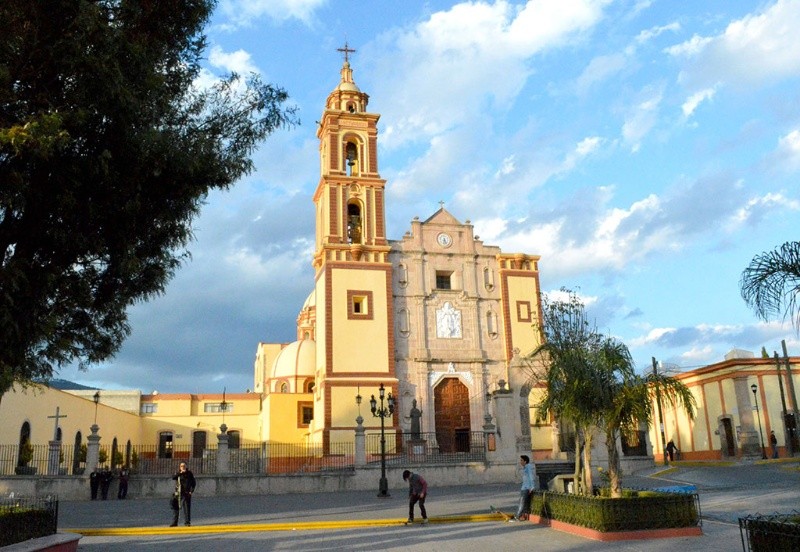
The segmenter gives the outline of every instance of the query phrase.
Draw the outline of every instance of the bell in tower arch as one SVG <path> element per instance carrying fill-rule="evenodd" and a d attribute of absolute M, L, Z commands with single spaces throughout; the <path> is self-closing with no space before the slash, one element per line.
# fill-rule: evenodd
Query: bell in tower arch
<path fill-rule="evenodd" d="M 359 174 L 358 167 L 358 152 L 356 144 L 352 142 L 347 142 L 345 149 L 346 157 L 346 169 L 348 176 L 356 176 Z"/>

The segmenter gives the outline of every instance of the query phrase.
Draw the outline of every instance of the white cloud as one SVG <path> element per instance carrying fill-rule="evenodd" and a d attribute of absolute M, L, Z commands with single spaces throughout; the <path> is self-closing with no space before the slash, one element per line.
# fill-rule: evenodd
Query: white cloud
<path fill-rule="evenodd" d="M 234 72 L 240 75 L 246 75 L 250 73 L 259 73 L 259 70 L 253 62 L 251 54 L 241 49 L 234 52 L 224 52 L 222 48 L 218 46 L 213 46 L 210 50 L 208 59 L 210 64 L 214 67 L 222 69 L 227 73 Z"/>
<path fill-rule="evenodd" d="M 663 33 L 669 31 L 677 32 L 681 30 L 681 25 L 677 21 L 663 26 L 657 26 L 650 29 L 641 31 L 636 38 L 636 41 L 641 44 L 649 41 L 652 39 L 657 37 Z"/>
<path fill-rule="evenodd" d="M 329 0 L 223 0 L 219 9 L 230 19 L 235 26 L 253 26 L 257 20 L 265 16 L 279 22 L 296 19 L 308 25 L 312 23 L 315 11 L 325 5 Z"/>
<path fill-rule="evenodd" d="M 701 103 L 706 100 L 711 100 L 715 93 L 715 88 L 708 88 L 692 94 L 682 105 L 682 110 L 685 117 L 690 117 L 699 105 Z"/>
<path fill-rule="evenodd" d="M 719 82 L 744 87 L 749 87 L 800 75 L 800 33 L 796 32 L 800 24 L 800 3 L 795 0 L 779 0 L 763 11 L 751 14 L 730 23 L 722 34 L 711 37 L 694 36 L 691 40 L 667 49 L 668 53 L 674 56 L 688 58 L 689 62 L 681 74 L 680 80 L 689 86 L 698 88 L 712 86 Z"/>
<path fill-rule="evenodd" d="M 620 54 L 614 54 L 594 57 L 578 78 L 576 84 L 578 94 L 582 95 L 586 94 L 593 85 L 600 83 L 606 80 L 625 69 L 627 62 L 627 56 Z"/>
<path fill-rule="evenodd" d="M 787 170 L 792 171 L 800 170 L 800 130 L 796 129 L 779 138 L 777 151 L 776 153 L 781 162 L 783 167 Z"/>
<path fill-rule="evenodd" d="M 796 211 L 800 211 L 800 201 L 792 199 L 781 193 L 770 192 L 760 196 L 749 199 L 746 204 L 732 214 L 727 225 L 728 232 L 733 231 L 746 224 L 761 221 L 770 214 L 778 212 L 784 209 Z"/>
<path fill-rule="evenodd" d="M 641 146 L 641 142 L 644 138 L 656 124 L 658 116 L 658 109 L 662 100 L 662 92 L 659 90 L 647 90 L 642 94 L 646 96 L 630 110 L 626 117 L 621 130 L 623 138 L 630 147 L 632 152 L 637 152 Z"/>
<path fill-rule="evenodd" d="M 391 31 L 380 38 L 381 45 L 363 47 L 365 61 L 371 51 L 389 51 L 387 56 L 372 60 L 373 67 L 364 68 L 376 80 L 372 95 L 381 99 L 385 107 L 381 110 L 385 120 L 389 122 L 382 135 L 382 145 L 392 148 L 409 141 L 423 141 L 461 125 L 469 124 L 476 115 L 491 110 L 505 110 L 513 104 L 531 73 L 531 58 L 542 51 L 561 46 L 572 40 L 581 40 L 581 33 L 589 30 L 601 19 L 607 0 L 566 0 L 558 3 L 542 0 L 530 0 L 520 9 L 506 1 L 460 3 L 447 10 L 434 13 L 428 19 L 409 29 Z"/>
<path fill-rule="evenodd" d="M 559 172 L 564 172 L 572 170 L 581 160 L 592 154 L 599 149 L 603 141 L 601 137 L 595 136 L 586 137 L 577 144 L 573 151 L 568 153 Z"/>

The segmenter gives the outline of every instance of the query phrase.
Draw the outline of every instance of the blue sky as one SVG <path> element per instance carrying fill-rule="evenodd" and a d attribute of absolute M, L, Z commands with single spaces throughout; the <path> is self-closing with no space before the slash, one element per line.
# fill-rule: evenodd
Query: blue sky
<path fill-rule="evenodd" d="M 387 232 L 399 240 L 415 215 L 427 219 L 442 202 L 461 221 L 471 220 L 482 240 L 506 251 L 539 254 L 542 290 L 578 289 L 599 328 L 628 344 L 641 371 L 649 368 L 651 356 L 684 370 L 719 361 L 731 348 L 779 350 L 784 338 L 792 355 L 800 354 L 800 340 L 788 322 L 761 323 L 742 301 L 737 287 L 741 273 L 755 255 L 800 238 L 800 54 L 800 1 L 565 0 L 456 2 L 448 1 L 221 0 L 209 28 L 205 81 L 230 71 L 259 73 L 268 81 L 284 87 L 299 110 L 301 126 L 273 134 L 255 155 L 257 169 L 228 192 L 211 194 L 196 224 L 192 255 L 160 298 L 130 309 L 133 333 L 114 360 L 83 373 L 62 369 L 61 377 L 101 387 L 184 392 L 242 391 L 251 387 L 256 343 L 295 340 L 295 319 L 313 281 L 311 262 L 314 233 L 313 192 L 320 177 L 315 129 L 327 95 L 338 83 L 344 41 L 358 51 L 350 56 L 356 84 L 370 95 L 370 111 L 379 113 L 379 171 L 387 183 Z"/>

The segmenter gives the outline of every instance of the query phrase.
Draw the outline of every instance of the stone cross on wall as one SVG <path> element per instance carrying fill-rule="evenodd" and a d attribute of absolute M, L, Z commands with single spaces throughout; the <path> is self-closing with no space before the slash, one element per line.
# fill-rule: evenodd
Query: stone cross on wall
<path fill-rule="evenodd" d="M 58 439 L 59 419 L 62 418 L 66 418 L 66 415 L 60 415 L 60 409 L 57 405 L 55 415 L 47 417 L 50 419 L 55 419 L 53 440 L 56 441 L 60 439 Z"/>

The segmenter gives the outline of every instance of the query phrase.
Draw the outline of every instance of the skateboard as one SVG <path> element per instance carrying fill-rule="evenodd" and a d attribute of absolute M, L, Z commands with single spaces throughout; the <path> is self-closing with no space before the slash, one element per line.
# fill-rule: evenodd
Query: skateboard
<path fill-rule="evenodd" d="M 496 508 L 492 505 L 490 505 L 490 512 L 500 514 L 504 521 L 508 521 L 513 518 L 512 517 Z"/>

